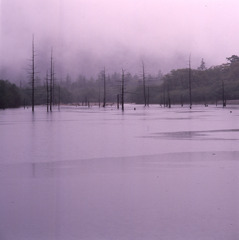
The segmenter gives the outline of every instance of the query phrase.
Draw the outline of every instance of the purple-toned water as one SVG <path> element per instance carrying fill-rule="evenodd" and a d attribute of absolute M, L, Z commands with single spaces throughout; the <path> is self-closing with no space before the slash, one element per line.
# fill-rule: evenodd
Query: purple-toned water
<path fill-rule="evenodd" d="M 46 113 L 45 108 L 38 107 L 33 115 L 29 109 L 0 110 L 0 240 L 6 240 L 121 240 L 216 240 L 235 240 L 239 239 L 239 129 L 239 109 L 230 107 L 223 109 L 219 107 L 195 107 L 191 110 L 177 107 L 166 109 L 155 106 L 146 109 L 141 106 L 127 105 L 124 115 L 113 107 L 97 108 L 62 107 L 60 111 L 56 110 L 52 113 Z"/>

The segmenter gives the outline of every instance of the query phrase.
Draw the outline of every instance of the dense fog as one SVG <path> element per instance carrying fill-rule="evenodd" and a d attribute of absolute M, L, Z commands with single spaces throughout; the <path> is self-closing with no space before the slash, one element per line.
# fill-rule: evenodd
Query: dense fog
<path fill-rule="evenodd" d="M 192 0 L 125 0 L 119 1 L 113 0 L 48 0 L 1 0 L 1 43 L 0 78 L 16 82 L 27 77 L 27 70 L 31 56 L 31 46 L 33 33 L 35 38 L 36 60 L 39 77 L 43 77 L 49 67 L 51 47 L 54 51 L 55 67 L 59 78 L 64 78 L 68 73 L 75 77 L 81 74 L 88 76 L 96 76 L 103 67 L 107 68 L 108 72 L 118 72 L 122 67 L 131 72 L 138 74 L 141 68 L 141 61 L 144 60 L 148 72 L 156 75 L 160 69 L 164 74 L 173 69 L 186 67 L 188 63 L 188 55 L 192 55 L 192 67 L 198 67 L 202 58 L 206 61 L 207 66 L 221 64 L 226 58 L 238 52 L 239 35 L 236 30 L 239 23 L 238 13 L 239 3 L 235 0 L 206 1 Z"/>

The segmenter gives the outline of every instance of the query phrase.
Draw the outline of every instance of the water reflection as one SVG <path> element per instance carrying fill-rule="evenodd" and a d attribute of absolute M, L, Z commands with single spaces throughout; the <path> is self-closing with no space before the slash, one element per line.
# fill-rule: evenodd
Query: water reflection
<path fill-rule="evenodd" d="M 216 154 L 208 153 L 192 153 L 168 154 L 122 158 L 79 160 L 61 162 L 29 163 L 5 166 L 4 171 L 0 174 L 2 196 L 0 200 L 1 215 L 4 220 L 0 228 L 3 240 L 24 239 L 47 239 L 52 240 L 75 239 L 112 239 L 116 238 L 121 239 L 178 239 L 178 236 L 187 240 L 196 239 L 236 239 L 239 235 L 239 210 L 238 206 L 239 194 L 238 187 L 239 152 L 217 152 Z"/>
<path fill-rule="evenodd" d="M 174 140 L 201 140 L 205 139 L 210 140 L 228 140 L 232 141 L 239 140 L 239 139 L 237 136 L 237 132 L 239 132 L 239 129 L 222 129 L 218 130 L 198 131 L 192 131 L 172 132 L 164 132 L 155 134 L 149 137 L 155 138 L 159 137 L 158 138 Z"/>
<path fill-rule="evenodd" d="M 0 229 L 0 240 L 17 240 L 35 239 L 39 240 L 120 239 L 129 240 L 134 239 L 169 240 L 239 239 L 239 186 L 239 155 L 237 142 L 238 138 L 238 110 L 234 109 L 230 115 L 227 111 L 208 108 L 204 111 L 187 111 L 179 109 L 161 109 L 154 107 L 147 110 L 138 106 L 136 111 L 127 109 L 123 115 L 115 109 L 86 109 L 62 107 L 60 112 L 46 113 L 45 109 L 37 109 L 33 117 L 30 110 L 7 110 L 0 117 L 0 145 L 1 149 L 0 172 L 0 188 L 1 192 L 0 205 L 1 220 Z"/>

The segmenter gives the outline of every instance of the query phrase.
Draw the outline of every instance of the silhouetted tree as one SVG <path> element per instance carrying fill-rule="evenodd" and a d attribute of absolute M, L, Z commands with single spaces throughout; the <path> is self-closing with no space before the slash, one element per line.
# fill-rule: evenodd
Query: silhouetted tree
<path fill-rule="evenodd" d="M 53 99 L 53 92 L 54 78 L 54 74 L 53 59 L 53 49 L 51 49 L 51 53 L 50 66 L 50 111 L 52 111 Z"/>
<path fill-rule="evenodd" d="M 142 60 L 142 71 L 143 85 L 143 91 L 144 103 L 145 107 L 147 105 L 146 90 L 146 84 L 145 69 L 144 63 Z"/>
<path fill-rule="evenodd" d="M 32 43 L 32 58 L 31 62 L 32 60 L 31 69 L 31 79 L 32 95 L 32 112 L 34 112 L 35 100 L 35 51 L 34 47 L 35 49 L 34 40 L 34 36 L 33 34 Z"/>
<path fill-rule="evenodd" d="M 19 88 L 16 85 L 9 82 L 8 81 L 0 80 L 0 109 L 11 108 L 20 107 L 21 103 L 21 97 Z"/>
<path fill-rule="evenodd" d="M 49 112 L 49 85 L 48 72 L 46 74 L 46 100 L 47 108 L 47 112 Z"/>
<path fill-rule="evenodd" d="M 191 78 L 191 54 L 189 57 L 189 100 L 190 110 L 192 107 L 192 93 Z"/>
<path fill-rule="evenodd" d="M 171 108 L 171 103 L 170 90 L 169 82 L 168 81 L 167 88 L 168 102 L 167 106 L 168 104 L 168 108 Z"/>
<path fill-rule="evenodd" d="M 206 67 L 204 59 L 202 58 L 200 66 L 199 65 L 198 70 L 202 71 L 206 70 Z"/>
<path fill-rule="evenodd" d="M 231 63 L 239 62 L 239 57 L 236 55 L 232 55 L 231 57 L 225 58 Z"/>
<path fill-rule="evenodd" d="M 163 84 L 163 101 L 164 109 L 166 106 L 166 85 L 165 87 L 166 83 L 165 81 Z"/>
<path fill-rule="evenodd" d="M 120 94 L 117 94 L 117 109 L 119 109 L 120 99 Z"/>
<path fill-rule="evenodd" d="M 180 98 L 181 107 L 183 107 L 183 95 L 181 95 Z"/>
<path fill-rule="evenodd" d="M 60 83 L 58 86 L 58 110 L 60 110 L 61 98 L 61 92 Z"/>
<path fill-rule="evenodd" d="M 226 105 L 225 93 L 224 80 L 222 80 L 222 100 L 223 108 L 227 106 Z"/>
<path fill-rule="evenodd" d="M 122 107 L 122 111 L 124 111 L 124 91 L 125 85 L 124 87 L 125 81 L 125 72 L 123 68 L 122 71 L 122 77 L 121 92 L 121 97 Z"/>
<path fill-rule="evenodd" d="M 106 105 L 106 78 L 105 67 L 102 73 L 103 77 L 103 84 L 104 88 L 102 89 L 104 89 L 103 96 L 103 107 L 107 106 Z"/>

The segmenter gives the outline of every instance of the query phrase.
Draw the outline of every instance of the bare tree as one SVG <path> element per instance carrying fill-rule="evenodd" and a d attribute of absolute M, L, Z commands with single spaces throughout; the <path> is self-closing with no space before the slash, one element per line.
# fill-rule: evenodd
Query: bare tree
<path fill-rule="evenodd" d="M 99 79 L 98 90 L 98 101 L 99 107 L 100 109 L 101 103 L 101 89 L 100 76 L 99 78 L 98 81 Z"/>
<path fill-rule="evenodd" d="M 120 101 L 120 94 L 117 94 L 117 109 L 119 109 Z"/>
<path fill-rule="evenodd" d="M 48 76 L 48 72 L 47 70 L 46 77 L 46 100 L 47 108 L 47 112 L 49 112 L 49 81 Z"/>
<path fill-rule="evenodd" d="M 34 112 L 35 100 L 35 47 L 34 40 L 34 36 L 33 34 L 32 43 L 32 58 L 31 63 L 32 61 L 31 68 L 31 79 L 32 95 L 32 112 Z"/>
<path fill-rule="evenodd" d="M 190 53 L 189 60 L 189 100 L 190 110 L 192 107 L 192 100 L 191 85 L 191 55 Z"/>
<path fill-rule="evenodd" d="M 125 71 L 126 70 L 122 69 L 122 77 L 121 92 L 121 97 L 122 107 L 122 111 L 124 111 L 124 97 L 125 83 Z"/>
<path fill-rule="evenodd" d="M 51 53 L 50 68 L 50 111 L 52 111 L 53 99 L 53 92 L 54 78 L 54 74 L 53 59 L 53 49 L 51 49 Z"/>
<path fill-rule="evenodd" d="M 61 91 L 60 84 L 58 84 L 58 110 L 60 110 L 61 94 Z"/>
<path fill-rule="evenodd" d="M 181 106 L 182 108 L 184 104 L 183 101 L 183 96 L 182 93 L 180 97 Z"/>
<path fill-rule="evenodd" d="M 167 88 L 168 102 L 167 101 L 168 108 L 171 108 L 171 103 L 170 90 L 169 82 L 168 81 Z"/>
<path fill-rule="evenodd" d="M 103 77 L 104 92 L 103 99 L 103 107 L 107 106 L 106 105 L 106 78 L 105 67 L 102 73 Z"/>
<path fill-rule="evenodd" d="M 142 70 L 143 84 L 143 91 L 144 103 L 145 107 L 147 105 L 146 90 L 146 84 L 145 69 L 144 63 L 142 60 Z"/>
<path fill-rule="evenodd" d="M 222 80 L 222 100 L 223 108 L 227 106 L 226 105 L 225 93 L 224 80 Z"/>
<path fill-rule="evenodd" d="M 163 103 L 165 109 L 166 106 L 166 83 L 164 80 L 163 87 Z"/>

